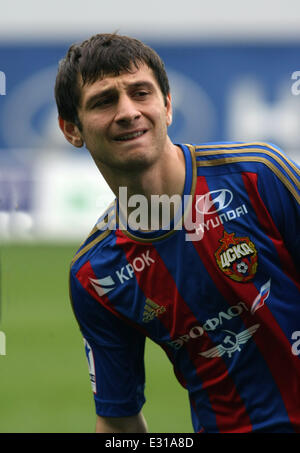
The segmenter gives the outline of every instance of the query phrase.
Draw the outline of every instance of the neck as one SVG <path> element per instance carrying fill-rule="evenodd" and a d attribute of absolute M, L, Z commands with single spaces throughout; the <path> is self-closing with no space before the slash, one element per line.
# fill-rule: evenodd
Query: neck
<path fill-rule="evenodd" d="M 108 169 L 101 167 L 99 169 L 114 193 L 119 200 L 120 209 L 127 213 L 127 217 L 141 204 L 140 200 L 148 202 L 143 204 L 144 219 L 148 220 L 139 223 L 138 229 L 149 230 L 151 221 L 158 229 L 162 227 L 162 206 L 160 205 L 158 210 L 153 208 L 153 196 L 159 196 L 166 195 L 169 199 L 173 197 L 174 203 L 169 204 L 171 210 L 170 215 L 170 221 L 174 216 L 175 212 L 179 206 L 183 192 L 185 180 L 185 160 L 181 148 L 176 146 L 170 140 L 170 145 L 166 151 L 162 153 L 159 159 L 150 166 L 142 170 L 130 172 L 128 171 L 117 171 Z"/>

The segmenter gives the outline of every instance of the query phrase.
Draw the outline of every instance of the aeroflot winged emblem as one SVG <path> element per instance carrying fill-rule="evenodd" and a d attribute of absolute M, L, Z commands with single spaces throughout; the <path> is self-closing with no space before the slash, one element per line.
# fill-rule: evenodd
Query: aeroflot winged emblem
<path fill-rule="evenodd" d="M 260 326 L 260 323 L 252 326 L 248 329 L 244 330 L 238 334 L 228 330 L 224 330 L 227 334 L 224 339 L 222 343 L 210 349 L 198 354 L 206 358 L 211 358 L 220 357 L 227 353 L 229 358 L 231 357 L 233 353 L 237 351 L 241 351 L 240 345 L 245 344 L 255 333 Z"/>
<path fill-rule="evenodd" d="M 239 282 L 249 282 L 254 276 L 257 269 L 257 251 L 253 242 L 247 237 L 235 237 L 235 233 L 228 233 L 224 230 L 224 236 L 218 241 L 221 243 L 221 247 L 215 252 L 215 256 L 218 267 L 223 273 L 233 280 Z"/>

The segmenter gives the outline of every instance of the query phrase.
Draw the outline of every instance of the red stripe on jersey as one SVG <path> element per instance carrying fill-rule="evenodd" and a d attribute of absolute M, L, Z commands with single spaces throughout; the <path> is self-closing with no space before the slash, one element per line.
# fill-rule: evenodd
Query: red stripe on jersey
<path fill-rule="evenodd" d="M 281 264 L 283 272 L 289 277 L 300 291 L 299 275 L 292 259 L 284 244 L 283 238 L 278 230 L 259 193 L 257 183 L 258 181 L 257 174 L 253 173 L 243 173 L 242 175 L 243 181 L 251 203 L 259 222 L 265 233 L 273 243 L 274 246 L 278 254 Z"/>
<path fill-rule="evenodd" d="M 202 240 L 193 242 L 193 244 L 212 280 L 229 305 L 234 305 L 241 301 L 249 306 L 249 312 L 244 311 L 240 316 L 248 329 L 258 323 L 267 326 L 268 333 L 264 327 L 259 327 L 252 338 L 263 356 L 268 366 L 280 392 L 291 422 L 296 430 L 299 430 L 300 424 L 299 416 L 300 398 L 297 381 L 299 382 L 300 376 L 300 359 L 292 354 L 290 344 L 268 307 L 266 302 L 263 308 L 250 315 L 250 311 L 251 305 L 259 293 L 254 284 L 249 281 L 241 283 L 233 280 L 224 274 L 219 268 L 216 262 L 215 253 L 220 246 L 220 240 L 224 234 L 224 226 L 221 222 L 218 226 L 208 232 L 205 232 Z M 197 180 L 196 192 L 195 195 L 208 193 L 209 189 L 205 177 L 199 176 Z M 266 336 L 270 331 L 272 343 Z M 206 215 L 205 222 L 209 219 L 210 215 Z M 209 239 L 204 237 L 209 234 Z M 192 208 L 195 210 L 195 203 Z M 297 409 L 298 414 L 294 414 Z"/>
<path fill-rule="evenodd" d="M 213 358 L 209 360 L 199 355 L 199 342 L 188 341 L 184 345 L 199 377 L 207 394 L 216 417 L 217 425 L 220 432 L 250 432 L 252 428 L 249 416 L 232 379 L 229 375 L 226 365 L 222 358 Z M 156 262 L 147 273 L 136 273 L 136 278 L 139 286 L 147 298 L 153 298 L 154 302 L 165 309 L 164 313 L 159 316 L 159 320 L 167 330 L 172 340 L 177 339 L 181 336 L 186 336 L 192 327 L 199 326 L 199 322 L 195 317 L 186 303 L 179 293 L 176 284 L 155 248 L 151 248 L 151 257 Z M 141 243 L 133 243 L 121 232 L 117 233 L 117 244 L 122 247 L 127 259 L 131 264 L 136 256 L 146 251 L 149 246 Z M 201 337 L 202 344 L 206 350 L 215 346 L 205 331 Z M 237 426 L 242 427 L 237 430 Z"/>
<path fill-rule="evenodd" d="M 94 272 L 91 265 L 88 260 L 80 269 L 77 273 L 76 277 L 80 282 L 85 289 L 91 296 L 112 313 L 138 330 L 146 336 L 147 335 L 147 331 L 137 324 L 136 324 L 116 310 L 110 301 L 108 296 L 104 294 L 100 297 L 95 289 L 95 286 L 91 284 L 91 279 L 95 280 L 98 278 Z"/>

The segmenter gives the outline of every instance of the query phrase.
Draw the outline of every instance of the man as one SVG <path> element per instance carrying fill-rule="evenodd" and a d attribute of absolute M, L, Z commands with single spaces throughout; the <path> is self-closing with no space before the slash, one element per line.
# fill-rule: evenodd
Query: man
<path fill-rule="evenodd" d="M 167 129 L 172 120 L 172 106 L 169 85 L 163 63 L 154 51 L 139 41 L 124 36 L 99 34 L 79 45 L 73 45 L 60 65 L 56 83 L 56 98 L 59 114 L 59 125 L 67 140 L 76 147 L 86 146 L 100 171 L 115 194 L 116 200 L 99 220 L 73 259 L 70 274 L 70 288 L 73 308 L 84 338 L 97 414 L 97 432 L 147 432 L 147 427 L 141 411 L 144 403 L 144 344 L 146 335 L 162 347 L 172 362 L 179 382 L 189 391 L 194 432 L 300 432 L 300 359 L 293 348 L 300 326 L 300 301 L 299 266 L 300 252 L 299 219 L 299 169 L 276 146 L 263 143 L 225 143 L 194 145 L 174 145 L 168 136 Z M 162 205 L 151 203 L 163 196 L 176 202 L 169 204 L 169 220 Z M 142 199 L 147 202 L 143 210 L 134 209 Z"/>

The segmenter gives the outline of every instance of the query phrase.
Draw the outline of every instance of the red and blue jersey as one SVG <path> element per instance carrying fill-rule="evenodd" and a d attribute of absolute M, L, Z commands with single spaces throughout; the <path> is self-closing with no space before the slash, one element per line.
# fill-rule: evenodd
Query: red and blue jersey
<path fill-rule="evenodd" d="M 188 391 L 195 432 L 300 432 L 300 358 L 293 347 L 295 332 L 300 332 L 300 211 L 299 168 L 276 146 L 264 143 L 212 143 L 200 145 L 180 145 L 185 157 L 186 169 L 184 196 L 192 202 L 184 203 L 182 228 L 145 232 L 122 228 L 119 217 L 117 202 L 111 204 L 73 258 L 70 274 L 70 286 L 73 309 L 85 341 L 97 415 L 121 417 L 137 414 L 145 403 L 144 344 L 147 336 L 163 348 L 172 363 L 177 379 Z"/>

